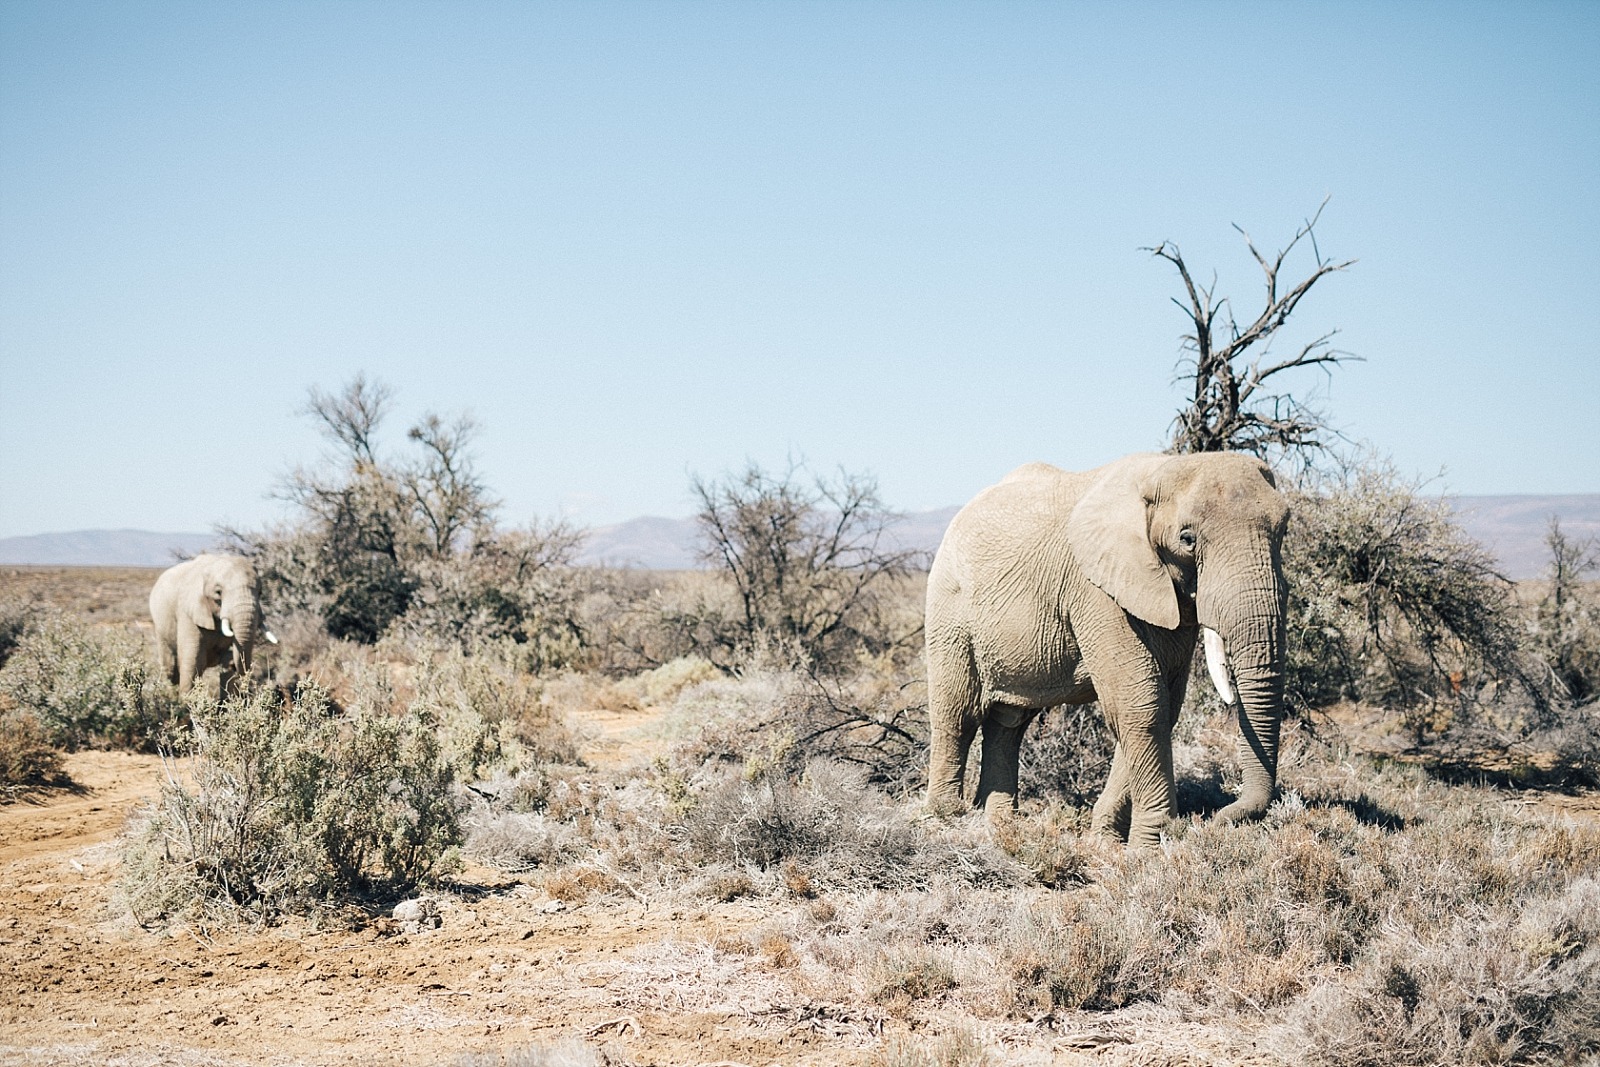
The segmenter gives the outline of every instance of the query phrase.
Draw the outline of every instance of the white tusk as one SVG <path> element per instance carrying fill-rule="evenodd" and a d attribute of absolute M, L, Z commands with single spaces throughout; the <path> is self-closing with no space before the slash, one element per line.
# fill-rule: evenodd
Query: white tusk
<path fill-rule="evenodd" d="M 1202 630 L 1206 662 L 1209 674 L 1219 695 L 1225 704 L 1232 705 L 1235 699 L 1234 690 L 1228 673 L 1225 644 L 1220 634 L 1206 626 Z"/>
<path fill-rule="evenodd" d="M 235 636 L 228 618 L 224 617 L 221 620 L 221 631 L 224 636 L 231 638 Z"/>
<path fill-rule="evenodd" d="M 270 630 L 263 630 L 263 635 L 270 644 L 279 644 L 278 639 Z"/>

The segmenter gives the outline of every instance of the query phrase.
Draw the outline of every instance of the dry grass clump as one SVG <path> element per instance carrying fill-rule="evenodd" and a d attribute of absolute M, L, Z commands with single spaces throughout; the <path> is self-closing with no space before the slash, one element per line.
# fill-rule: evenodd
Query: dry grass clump
<path fill-rule="evenodd" d="M 818 758 L 858 767 L 870 784 L 902 798 L 923 788 L 928 732 L 923 680 L 919 676 L 886 660 L 864 660 L 855 674 L 845 678 L 826 678 L 758 658 L 739 674 L 721 677 L 685 689 L 672 704 L 669 722 L 677 737 L 672 762 L 687 769 L 714 764 L 776 764 L 793 776 Z"/>
<path fill-rule="evenodd" d="M 1600 1050 L 1600 882 L 1588 874 L 1566 885 L 1558 894 L 1528 899 L 1520 913 L 1505 907 L 1468 907 L 1429 933 L 1405 921 L 1387 926 L 1344 980 L 1319 983 L 1271 1034 L 1275 1046 L 1309 1064 L 1404 1065 L 1586 1062 Z"/>
<path fill-rule="evenodd" d="M 676 892 L 717 900 L 752 894 L 805 898 L 829 891 L 874 887 L 914 887 L 953 881 L 969 884 L 1018 884 L 1028 875 L 976 829 L 923 822 L 914 806 L 898 802 L 875 782 L 871 767 L 824 758 L 806 750 L 807 739 L 786 716 L 793 713 L 802 728 L 820 718 L 813 680 L 792 672 L 755 670 L 743 677 L 722 676 L 683 687 L 674 699 L 669 720 L 676 737 L 669 754 L 647 768 L 557 780 L 535 774 L 534 780 L 553 784 L 525 790 L 524 812 L 512 811 L 517 785 L 481 788 L 490 797 L 469 818 L 468 852 L 476 858 L 520 870 L 581 862 L 602 868 L 633 892 Z M 847 743 L 830 737 L 825 746 Z"/>
<path fill-rule="evenodd" d="M 52 743 L 48 732 L 33 713 L 0 703 L 0 795 L 11 796 L 36 788 L 57 784 L 63 781 L 63 755 Z"/>
<path fill-rule="evenodd" d="M 1224 1044 L 1268 1031 L 1282 1062 L 1397 1064 L 1576 1062 L 1600 1051 L 1600 827 L 1508 812 L 1491 793 L 1432 784 L 1416 770 L 1366 768 L 1308 741 L 1285 769 L 1291 789 L 1256 826 L 1180 823 L 1159 854 L 1135 853 L 1083 837 L 1079 812 L 1052 805 L 1020 815 L 996 837 L 1057 891 L 1020 887 L 986 891 L 954 880 L 923 888 L 823 894 L 758 928 L 750 940 L 780 938 L 792 956 L 787 973 L 814 997 L 869 1002 L 911 1019 L 973 1018 L 1093 1029 L 1093 1020 L 1157 1008 L 1184 1025 L 1198 1025 Z M 1040 864 L 1038 856 L 1071 854 L 1068 863 Z"/>
<path fill-rule="evenodd" d="M 1005 1062 L 989 1050 L 977 1033 L 968 1027 L 958 1026 L 932 1040 L 900 1039 L 890 1043 L 874 1063 L 882 1067 L 996 1067 Z"/>
<path fill-rule="evenodd" d="M 463 1055 L 452 1061 L 451 1067 L 611 1067 L 619 1062 L 605 1052 L 575 1039 L 568 1038 L 549 1043 L 541 1043 L 524 1048 L 496 1053 L 480 1053 Z"/>
<path fill-rule="evenodd" d="M 83 748 L 121 748 L 152 751 L 165 732 L 181 722 L 183 709 L 164 679 L 159 679 L 144 639 L 127 629 L 92 627 L 64 613 L 43 612 L 25 626 L 0 671 L 0 695 L 34 716 L 46 730 L 53 745 L 70 751 Z"/>

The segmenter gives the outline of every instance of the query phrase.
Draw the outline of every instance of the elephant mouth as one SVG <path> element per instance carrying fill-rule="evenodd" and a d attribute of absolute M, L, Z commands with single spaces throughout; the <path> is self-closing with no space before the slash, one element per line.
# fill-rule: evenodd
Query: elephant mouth
<path fill-rule="evenodd" d="M 226 617 L 221 618 L 221 631 L 223 635 L 231 639 L 235 638 L 235 634 L 231 625 L 230 620 Z M 275 645 L 279 643 L 279 640 L 270 630 L 262 629 L 262 637 L 269 643 Z"/>

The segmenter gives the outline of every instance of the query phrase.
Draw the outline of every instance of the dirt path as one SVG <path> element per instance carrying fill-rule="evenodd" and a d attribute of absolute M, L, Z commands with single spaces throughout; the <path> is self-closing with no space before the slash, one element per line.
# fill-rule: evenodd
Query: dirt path
<path fill-rule="evenodd" d="M 747 903 L 684 908 L 635 902 L 559 905 L 534 884 L 480 868 L 467 871 L 456 892 L 440 898 L 443 926 L 408 936 L 384 919 L 358 930 L 293 927 L 230 930 L 213 938 L 141 930 L 117 896 L 119 834 L 140 802 L 158 793 L 163 772 L 159 758 L 82 752 L 66 765 L 79 790 L 0 808 L 0 1064 L 223 1065 L 454 1064 L 465 1054 L 510 1052 L 568 1037 L 606 1045 L 631 1064 L 848 1064 L 865 1062 L 865 1048 L 786 1024 L 762 1025 L 782 1003 L 781 982 L 744 956 L 723 956 L 709 947 L 716 938 L 750 927 L 761 914 Z M 624 724 L 612 722 L 596 740 L 613 759 Z"/>

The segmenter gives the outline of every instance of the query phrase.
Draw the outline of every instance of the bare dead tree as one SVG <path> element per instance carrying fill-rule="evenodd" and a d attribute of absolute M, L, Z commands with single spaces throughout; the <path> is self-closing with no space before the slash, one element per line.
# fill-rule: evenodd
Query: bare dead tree
<path fill-rule="evenodd" d="M 739 639 L 748 643 L 761 634 L 797 641 L 820 667 L 836 661 L 847 646 L 877 651 L 880 637 L 871 619 L 880 587 L 910 571 L 920 554 L 897 547 L 887 535 L 898 515 L 882 505 L 873 479 L 841 472 L 837 479 L 818 477 L 807 484 L 797 466 L 776 477 L 751 464 L 743 473 L 712 482 L 695 476 L 690 486 L 699 504 L 697 519 L 705 547 L 702 558 L 724 570 L 732 580 L 740 603 Z"/>
<path fill-rule="evenodd" d="M 310 388 L 307 405 L 303 410 L 321 423 L 323 432 L 346 450 L 355 463 L 376 464 L 373 436 L 388 410 L 394 394 L 393 388 L 378 380 L 368 380 L 364 372 L 359 372 L 339 393 L 329 394 L 315 387 Z"/>
<path fill-rule="evenodd" d="M 1296 354 L 1276 361 L 1270 358 L 1271 340 L 1316 283 L 1329 274 L 1345 270 L 1356 261 L 1325 261 L 1316 245 L 1314 229 L 1327 200 L 1296 232 L 1290 243 L 1270 258 L 1262 254 L 1245 231 L 1235 225 L 1264 274 L 1265 306 L 1252 321 L 1240 327 L 1228 298 L 1215 297 L 1216 278 L 1208 288 L 1197 285 L 1177 246 L 1169 241 L 1145 250 L 1175 265 L 1185 286 L 1187 301 L 1172 298 L 1189 319 L 1193 330 L 1182 337 L 1186 356 L 1179 363 L 1179 379 L 1192 382 L 1192 396 L 1175 420 L 1170 450 L 1181 453 L 1235 450 L 1266 456 L 1271 453 L 1302 454 L 1326 449 L 1327 422 L 1322 414 L 1288 392 L 1272 392 L 1287 371 L 1316 366 L 1326 372 L 1344 361 L 1360 359 L 1330 346 L 1337 331 L 1330 331 L 1303 345 Z M 1302 241 L 1310 242 L 1316 268 L 1300 282 L 1283 291 L 1280 277 L 1286 260 Z"/>
<path fill-rule="evenodd" d="M 422 552 L 438 559 L 452 554 L 466 534 L 491 529 L 497 504 L 476 471 L 469 447 L 478 427 L 471 417 L 464 414 L 449 422 L 430 412 L 408 431 L 407 436 L 423 448 L 421 459 L 401 467 L 398 479 L 415 512 L 422 534 Z"/>

